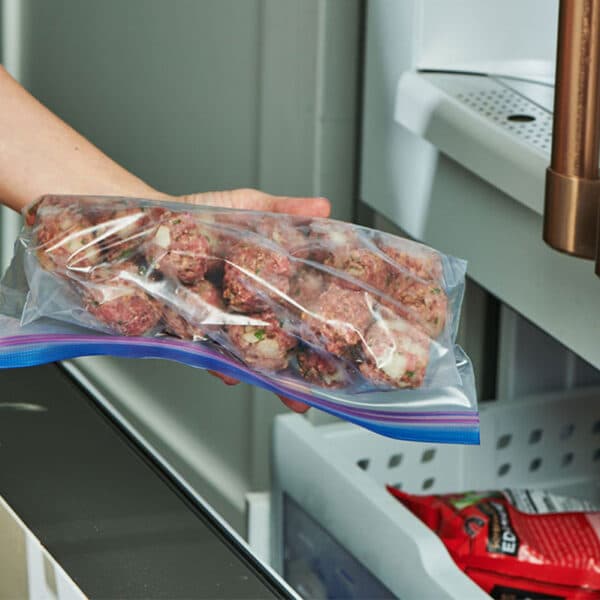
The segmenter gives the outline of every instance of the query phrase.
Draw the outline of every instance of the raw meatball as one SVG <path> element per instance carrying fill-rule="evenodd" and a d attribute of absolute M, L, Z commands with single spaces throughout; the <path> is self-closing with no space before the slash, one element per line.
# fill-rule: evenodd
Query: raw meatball
<path fill-rule="evenodd" d="M 408 275 L 429 282 L 443 283 L 443 271 L 440 257 L 436 252 L 418 244 L 407 241 L 405 244 L 395 239 L 393 243 L 386 240 L 380 243 L 380 248 L 397 266 L 401 274 Z"/>
<path fill-rule="evenodd" d="M 311 224 L 308 236 L 310 248 L 310 256 L 311 260 L 322 263 L 334 257 L 336 253 L 349 250 L 360 246 L 360 239 L 354 227 L 348 224 L 326 220 L 315 219 Z"/>
<path fill-rule="evenodd" d="M 429 338 L 416 326 L 401 318 L 378 320 L 371 325 L 366 334 L 363 344 L 365 360 L 359 368 L 364 377 L 375 383 L 386 387 L 405 388 L 417 388 L 422 385 L 429 360 Z"/>
<path fill-rule="evenodd" d="M 149 239 L 145 247 L 146 257 L 153 267 L 158 269 L 171 278 L 176 278 L 186 284 L 193 284 L 202 279 L 207 271 L 207 258 L 210 254 L 209 245 L 203 233 L 195 216 L 189 213 L 182 212 L 180 213 L 171 213 L 158 227 L 154 236 Z"/>
<path fill-rule="evenodd" d="M 328 352 L 341 357 L 348 352 L 350 347 L 359 343 L 373 318 L 373 299 L 368 293 L 350 290 L 331 283 L 325 291 L 320 295 L 311 311 L 304 313 L 302 317 L 308 325 L 312 332 Z"/>
<path fill-rule="evenodd" d="M 117 269 L 97 269 L 92 275 L 91 279 L 80 287 L 82 293 L 84 308 L 91 314 L 119 334 L 127 336 L 138 336 L 146 334 L 155 328 L 161 317 L 161 311 L 158 302 L 152 298 L 142 289 L 145 279 L 138 266 L 132 263 L 124 263 Z"/>
<path fill-rule="evenodd" d="M 161 219 L 165 211 L 156 208 L 134 207 L 117 207 L 111 211 L 106 205 L 101 215 L 98 211 L 92 211 L 93 219 L 96 224 L 96 235 L 102 244 L 105 262 L 110 263 L 131 259 L 140 249 L 140 245 L 155 235 Z"/>
<path fill-rule="evenodd" d="M 295 309 L 300 310 L 309 310 L 314 304 L 326 286 L 326 277 L 322 272 L 316 269 L 307 266 L 299 269 L 292 278 L 290 282 L 290 287 L 289 296 L 296 304 Z"/>
<path fill-rule="evenodd" d="M 32 233 L 38 260 L 44 269 L 76 277 L 87 275 L 102 259 L 100 246 L 96 238 L 95 229 L 90 220 L 83 216 L 77 206 L 71 201 L 55 197 L 46 197 L 37 207 L 36 218 Z"/>
<path fill-rule="evenodd" d="M 432 338 L 437 338 L 445 327 L 448 309 L 448 298 L 441 286 L 432 282 L 426 282 L 416 279 L 407 279 L 407 285 L 391 285 L 388 291 L 389 296 L 401 306 L 395 305 L 390 302 L 384 302 L 388 308 L 399 312 L 413 320 Z"/>
<path fill-rule="evenodd" d="M 316 386 L 328 388 L 340 388 L 348 386 L 351 382 L 352 377 L 347 369 L 347 364 L 330 355 L 323 354 L 310 349 L 300 351 L 297 355 L 298 369 L 303 378 Z"/>
<path fill-rule="evenodd" d="M 223 287 L 223 296 L 231 309 L 240 312 L 262 312 L 268 308 L 268 297 L 278 300 L 289 292 L 291 265 L 288 257 L 267 247 L 243 241 L 237 244 L 227 256 L 224 270 Z"/>
<path fill-rule="evenodd" d="M 215 212 L 215 221 L 227 227 L 232 233 L 236 231 L 244 233 L 255 230 L 256 227 L 264 217 L 264 215 L 255 211 L 241 209 L 241 210 L 222 209 Z"/>
<path fill-rule="evenodd" d="M 197 339 L 204 338 L 208 332 L 217 330 L 220 326 L 214 322 L 215 312 L 224 311 L 220 290 L 209 281 L 203 280 L 191 287 L 182 286 L 176 290 L 174 303 L 178 308 L 165 305 L 162 314 L 166 332 L 183 339 Z M 204 323 L 207 319 L 210 323 Z"/>
<path fill-rule="evenodd" d="M 237 242 L 234 234 L 220 223 L 215 215 L 207 213 L 201 213 L 197 215 L 199 229 L 206 240 L 208 244 L 207 267 L 207 274 L 216 277 L 222 276 L 222 272 L 224 267 L 224 259 L 229 250 Z"/>
<path fill-rule="evenodd" d="M 293 336 L 283 330 L 280 322 L 271 311 L 250 315 L 251 319 L 257 319 L 267 323 L 263 325 L 230 325 L 225 328 L 234 347 L 234 352 L 247 364 L 252 367 L 274 371 L 278 371 L 287 368 L 289 360 L 289 351 L 296 346 L 297 341 Z"/>
<path fill-rule="evenodd" d="M 354 248 L 344 248 L 329 257 L 325 260 L 325 264 L 341 271 L 356 280 L 360 280 L 377 289 L 385 292 L 389 282 L 393 276 L 392 266 L 381 256 L 369 248 L 361 247 Z M 341 286 L 353 289 L 360 289 L 359 285 L 347 280 L 341 276 L 336 280 Z"/>
<path fill-rule="evenodd" d="M 256 232 L 265 238 L 269 239 L 289 253 L 292 257 L 306 259 L 309 255 L 309 251 L 308 240 L 300 228 L 294 226 L 294 224 L 284 217 L 272 217 L 266 216 L 256 225 Z"/>
<path fill-rule="evenodd" d="M 153 205 L 144 205 L 126 198 L 102 197 L 96 197 L 82 196 L 77 199 L 77 203 L 84 215 L 88 218 L 95 224 L 102 224 L 127 214 L 142 213 L 144 217 L 157 223 L 164 216 L 169 213 L 165 208 Z M 122 224 L 124 228 L 133 223 L 138 224 L 140 220 L 136 218 Z"/>

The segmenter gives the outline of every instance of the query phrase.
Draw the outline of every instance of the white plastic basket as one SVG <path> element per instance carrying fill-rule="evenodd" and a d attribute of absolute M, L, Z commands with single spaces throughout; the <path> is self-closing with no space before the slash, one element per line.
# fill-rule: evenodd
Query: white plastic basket
<path fill-rule="evenodd" d="M 393 593 L 404 599 L 448 598 L 463 599 L 490 598 L 456 567 L 438 538 L 384 489 L 387 482 L 413 493 L 440 493 L 465 490 L 500 489 L 510 487 L 551 489 L 563 494 L 600 501 L 600 391 L 588 389 L 486 404 L 482 408 L 482 443 L 480 447 L 424 444 L 391 440 L 348 424 L 315 426 L 297 415 L 287 415 L 276 419 L 274 431 L 273 541 L 272 555 L 278 568 L 282 563 L 282 500 L 284 492 L 293 499 Z"/>

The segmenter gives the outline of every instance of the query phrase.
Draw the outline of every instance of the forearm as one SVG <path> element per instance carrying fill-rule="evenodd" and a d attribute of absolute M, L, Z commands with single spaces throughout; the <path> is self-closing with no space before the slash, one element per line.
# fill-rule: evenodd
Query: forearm
<path fill-rule="evenodd" d="M 43 106 L 25 90 L 0 66 L 0 203 L 19 211 L 29 202 L 45 193 L 123 195 L 159 198 L 165 197 L 113 161 L 92 144 Z"/>

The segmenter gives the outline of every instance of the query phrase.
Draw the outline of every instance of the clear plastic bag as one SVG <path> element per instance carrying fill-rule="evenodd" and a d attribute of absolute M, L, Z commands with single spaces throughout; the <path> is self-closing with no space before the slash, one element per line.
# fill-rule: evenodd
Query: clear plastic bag
<path fill-rule="evenodd" d="M 20 285 L 25 293 L 20 306 L 11 316 L 20 320 L 20 340 L 43 318 L 55 337 L 44 341 L 55 348 L 71 341 L 69 352 L 115 354 L 131 356 L 160 356 L 224 372 L 327 410 L 393 437 L 477 443 L 478 422 L 471 364 L 455 342 L 466 268 L 465 262 L 405 239 L 338 221 L 122 198 L 47 196 L 28 207 L 10 278 L 3 280 L 4 304 Z M 0 339 L 0 367 L 3 345 Z"/>

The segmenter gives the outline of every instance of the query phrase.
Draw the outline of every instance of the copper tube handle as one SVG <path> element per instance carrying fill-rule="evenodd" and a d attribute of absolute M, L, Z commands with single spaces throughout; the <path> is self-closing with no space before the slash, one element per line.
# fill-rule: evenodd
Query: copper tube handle
<path fill-rule="evenodd" d="M 559 16 L 552 151 L 551 165 L 547 172 L 544 223 L 544 240 L 555 249 L 584 258 L 595 258 L 597 249 L 598 209 L 600 198 L 599 161 L 600 147 L 600 0 L 561 0 Z"/>

